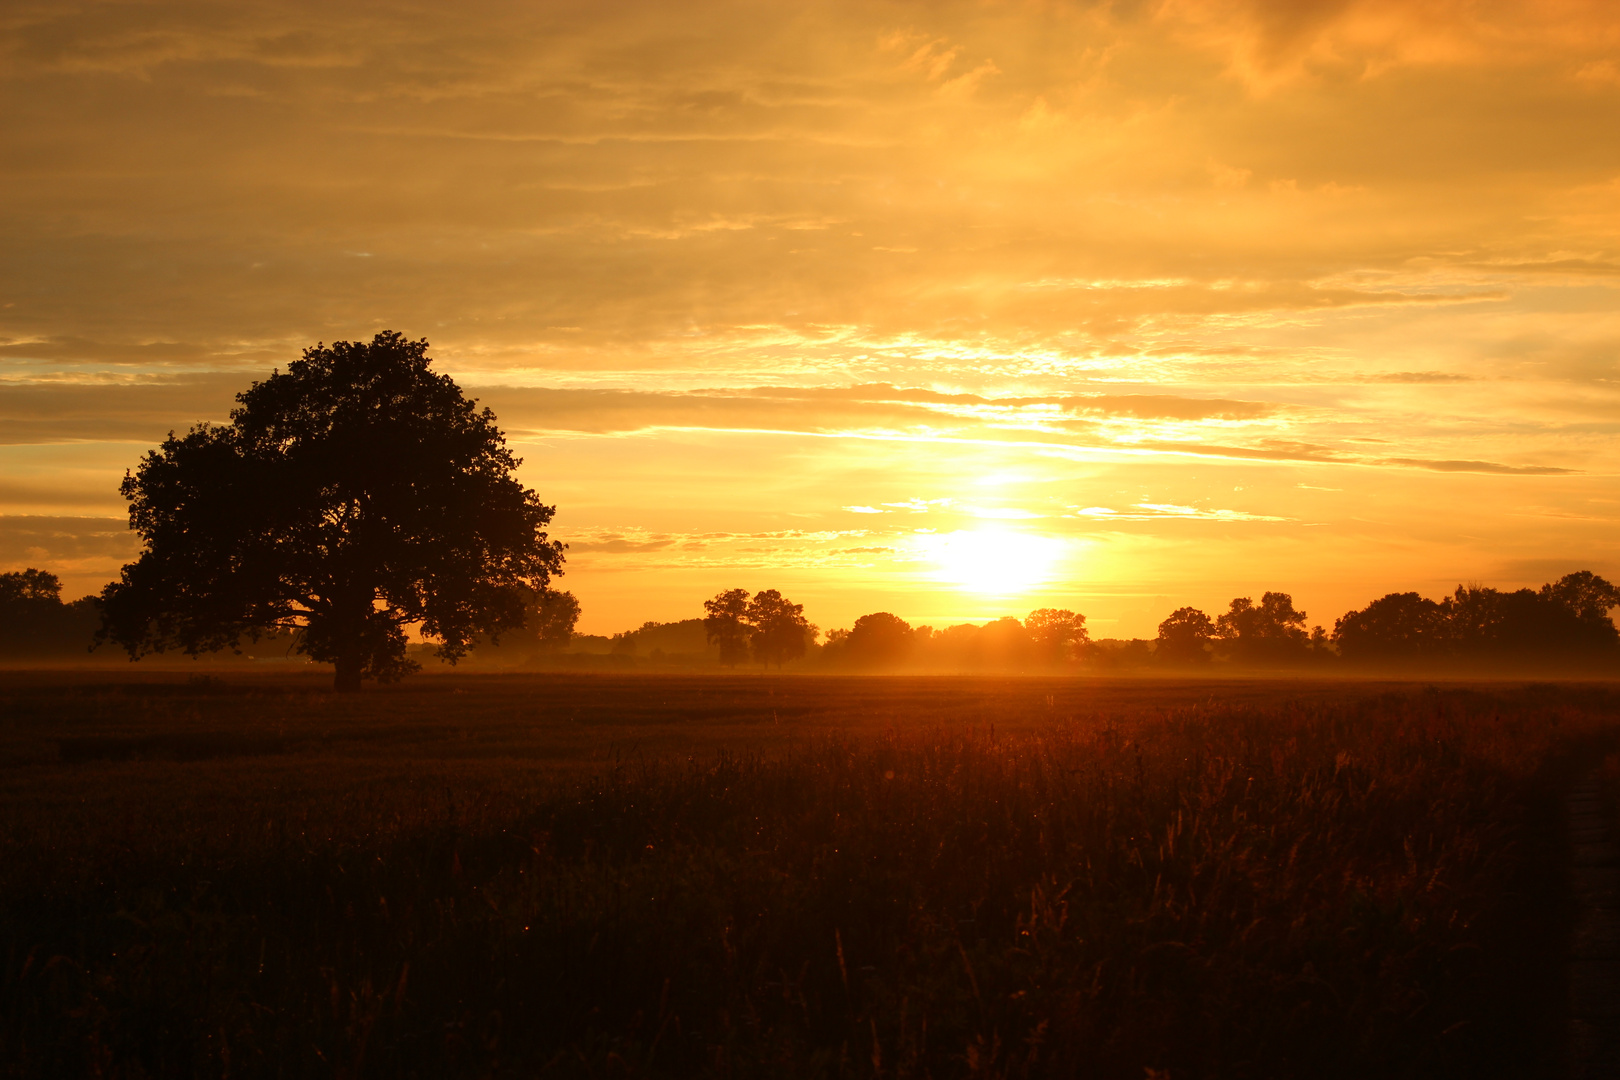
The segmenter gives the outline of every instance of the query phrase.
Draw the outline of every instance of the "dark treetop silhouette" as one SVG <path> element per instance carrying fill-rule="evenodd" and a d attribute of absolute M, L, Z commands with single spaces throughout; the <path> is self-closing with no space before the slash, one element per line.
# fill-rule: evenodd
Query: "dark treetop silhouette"
<path fill-rule="evenodd" d="M 784 662 L 803 656 L 807 644 L 813 644 L 817 631 L 803 616 L 803 605 L 792 603 L 776 589 L 763 590 L 751 598 L 745 589 L 730 589 L 703 603 L 706 614 L 704 621 L 707 642 L 719 646 L 721 663 L 734 666 L 752 651 L 755 660 L 766 666 L 774 663 L 780 668 Z"/>
<path fill-rule="evenodd" d="M 704 603 L 705 614 L 704 624 L 708 643 L 719 646 L 719 658 L 721 663 L 732 667 L 748 658 L 748 639 L 750 631 L 746 621 L 750 596 L 748 590 L 737 588 L 724 591 Z"/>
<path fill-rule="evenodd" d="M 146 549 L 102 595 L 104 639 L 123 645 L 133 657 L 176 647 L 196 656 L 278 629 L 300 627 L 297 648 L 313 659 L 336 665 L 335 688 L 356 691 L 366 676 L 388 681 L 417 668 L 405 655 L 405 624 L 418 624 L 451 662 L 463 656 L 476 637 L 522 627 L 525 608 L 561 569 L 563 548 L 543 531 L 555 512 L 514 478 L 515 459 L 488 409 L 478 411 L 449 377 L 432 372 L 426 344 L 386 331 L 367 343 L 343 342 L 307 349 L 301 359 L 240 395 L 229 426 L 202 425 L 150 452 L 121 486 Z"/>

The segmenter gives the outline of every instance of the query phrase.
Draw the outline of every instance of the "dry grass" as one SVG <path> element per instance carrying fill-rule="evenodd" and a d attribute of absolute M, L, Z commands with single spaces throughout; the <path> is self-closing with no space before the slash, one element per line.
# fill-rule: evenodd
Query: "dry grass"
<path fill-rule="evenodd" d="M 1601 688 L 1429 689 L 1368 684 L 1162 683 L 933 679 L 462 678 L 341 700 L 294 681 L 192 687 L 13 677 L 4 685 L 0 857 L 0 1062 L 12 1075 L 528 1075 L 1284 1077 L 1548 1075 L 1554 1070 L 1560 905 L 1554 793 L 1563 771 L 1605 740 L 1620 696 Z"/>

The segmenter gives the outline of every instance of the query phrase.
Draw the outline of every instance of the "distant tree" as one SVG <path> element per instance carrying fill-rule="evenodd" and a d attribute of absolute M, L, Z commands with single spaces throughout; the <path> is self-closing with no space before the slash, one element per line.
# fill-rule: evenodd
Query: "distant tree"
<path fill-rule="evenodd" d="M 891 613 L 879 612 L 859 617 L 841 643 L 844 654 L 851 662 L 862 665 L 879 666 L 897 664 L 907 659 L 914 646 L 914 631 L 908 623 Z"/>
<path fill-rule="evenodd" d="M 1032 636 L 1022 622 L 1012 616 L 1005 616 L 978 627 L 974 642 L 974 655 L 978 666 L 994 668 L 1010 667 L 1015 668 L 1023 667 L 1030 662 L 1035 646 Z"/>
<path fill-rule="evenodd" d="M 1024 620 L 1024 625 L 1034 643 L 1037 654 L 1048 663 L 1059 664 L 1074 658 L 1076 650 L 1085 645 L 1089 639 L 1085 616 L 1065 609 L 1042 608 L 1034 611 Z"/>
<path fill-rule="evenodd" d="M 145 550 L 103 594 L 103 637 L 122 645 L 134 657 L 175 647 L 193 655 L 235 646 L 244 638 L 297 627 L 297 650 L 334 666 L 337 690 L 358 691 L 364 677 L 393 680 L 417 667 L 405 657 L 406 624 L 439 641 L 438 654 L 453 663 L 480 636 L 522 626 L 526 594 L 544 592 L 552 575 L 562 572 L 563 548 L 543 531 L 555 512 L 514 477 L 518 465 L 492 415 L 466 399 L 452 378 L 432 372 L 427 343 L 385 331 L 368 343 L 338 342 L 305 350 L 302 358 L 241 394 L 228 426 L 199 426 L 149 452 L 121 487 Z"/>
<path fill-rule="evenodd" d="M 1441 601 L 1446 621 L 1448 634 L 1462 654 L 1476 654 L 1486 650 L 1499 636 L 1501 618 L 1500 591 L 1477 584 L 1457 585 L 1453 595 Z"/>
<path fill-rule="evenodd" d="M 1589 571 L 1579 571 L 1534 590 L 1528 588 L 1507 592 L 1477 584 L 1459 585 L 1451 595 L 1436 603 L 1413 593 L 1390 594 L 1337 620 L 1333 639 L 1346 659 L 1356 660 L 1434 660 L 1442 658 L 1474 664 L 1560 666 L 1588 664 L 1620 658 L 1620 633 L 1607 613 L 1620 604 L 1620 589 Z"/>
<path fill-rule="evenodd" d="M 1203 611 L 1190 607 L 1182 607 L 1173 612 L 1158 627 L 1155 657 L 1161 662 L 1180 664 L 1208 662 L 1210 656 L 1207 645 L 1217 636 L 1214 622 Z"/>
<path fill-rule="evenodd" d="M 535 638 L 542 649 L 557 649 L 566 647 L 572 640 L 581 612 L 580 602 L 571 591 L 559 591 L 547 589 L 538 594 L 526 611 L 526 627 L 532 626 Z"/>
<path fill-rule="evenodd" d="M 705 615 L 704 624 L 707 641 L 719 648 L 721 663 L 732 667 L 748 659 L 751 630 L 747 622 L 750 596 L 747 590 L 738 588 L 724 591 L 704 603 Z"/>
<path fill-rule="evenodd" d="M 0 606 L 9 611 L 18 610 L 23 606 L 33 604 L 57 605 L 61 603 L 60 597 L 62 586 L 59 577 L 53 573 L 33 568 L 28 568 L 22 571 L 0 573 Z"/>
<path fill-rule="evenodd" d="M 0 574 L 0 656 L 83 656 L 92 645 L 99 618 L 94 599 L 89 596 L 66 604 L 61 601 L 61 581 L 54 573 L 33 568 Z"/>
<path fill-rule="evenodd" d="M 1611 640 L 1620 639 L 1620 634 L 1608 613 L 1620 605 L 1620 588 L 1590 571 L 1580 571 L 1566 575 L 1556 582 L 1543 585 L 1540 591 L 1542 597 L 1564 607 L 1593 629 L 1598 636 Z"/>
<path fill-rule="evenodd" d="M 1559 663 L 1588 660 L 1614 651 L 1620 638 L 1608 616 L 1597 612 L 1606 582 L 1594 575 L 1591 579 L 1545 586 L 1539 592 L 1528 588 L 1507 592 L 1477 585 L 1459 586 L 1445 604 L 1453 640 L 1461 657 L 1509 663 L 1531 658 Z"/>
<path fill-rule="evenodd" d="M 644 656 L 655 661 L 677 661 L 683 664 L 699 662 L 706 658 L 709 642 L 704 619 L 693 618 L 671 622 L 646 621 L 638 629 L 614 635 L 611 640 L 610 653 L 623 656 Z"/>
<path fill-rule="evenodd" d="M 1088 661 L 1094 669 L 1104 671 L 1124 670 L 1145 667 L 1153 661 L 1154 655 L 1150 648 L 1151 643 L 1143 639 L 1100 639 L 1093 642 L 1088 650 Z"/>
<path fill-rule="evenodd" d="M 1415 592 L 1389 594 L 1371 603 L 1364 609 L 1347 613 L 1336 621 L 1332 639 L 1345 659 L 1353 661 L 1391 661 L 1432 659 L 1445 653 L 1451 647 L 1451 634 L 1446 609 L 1440 604 L 1424 598 Z"/>
<path fill-rule="evenodd" d="M 783 663 L 803 655 L 807 645 L 814 640 L 815 628 L 803 617 L 803 606 L 789 601 L 776 589 L 768 589 L 757 593 L 747 604 L 745 620 L 751 629 L 750 643 L 755 660 L 766 665 L 774 663 L 780 668 Z"/>
<path fill-rule="evenodd" d="M 1216 633 L 1237 660 L 1247 662 L 1286 662 L 1303 658 L 1309 640 L 1305 629 L 1306 613 L 1295 610 L 1289 593 L 1265 592 L 1258 606 L 1248 597 L 1232 599 L 1228 612 L 1216 619 Z"/>
<path fill-rule="evenodd" d="M 521 628 L 503 631 L 489 643 L 504 648 L 513 647 L 534 650 L 553 651 L 567 647 L 571 643 L 581 611 L 580 601 L 571 592 L 548 589 L 537 591 L 523 588 L 523 608 L 524 622 Z"/>

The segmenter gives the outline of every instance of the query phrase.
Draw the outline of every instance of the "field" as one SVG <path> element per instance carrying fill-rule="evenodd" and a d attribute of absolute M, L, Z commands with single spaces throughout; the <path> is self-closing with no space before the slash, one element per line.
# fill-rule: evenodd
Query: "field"
<path fill-rule="evenodd" d="M 633 1076 L 1534 1077 L 1559 1073 L 1568 910 L 1560 793 L 1614 750 L 1620 692 L 1603 686 L 1049 679 L 538 676 L 444 676 L 338 697 L 316 676 L 11 673 L 0 687 L 0 1076 Z"/>

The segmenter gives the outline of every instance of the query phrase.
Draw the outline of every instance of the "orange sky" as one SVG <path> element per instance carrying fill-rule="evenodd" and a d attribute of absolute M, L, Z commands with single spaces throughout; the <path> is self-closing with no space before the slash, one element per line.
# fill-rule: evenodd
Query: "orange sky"
<path fill-rule="evenodd" d="M 1088 614 L 1095 636 L 1147 635 L 1172 608 L 1285 589 L 1319 623 L 1395 588 L 1441 593 L 1463 580 L 1532 585 L 1581 566 L 1619 577 L 1620 21 L 1611 2 L 1237 0 L 1089 3 L 357 3 L 10 2 L 0 26 L 0 567 L 57 570 L 74 595 L 100 587 L 133 552 L 116 484 L 165 431 L 227 414 L 233 393 L 318 340 L 366 338 L 383 327 L 432 340 L 438 364 L 497 412 L 571 548 L 568 577 L 591 632 L 701 614 L 700 600 L 725 587 L 782 588 L 825 630 L 879 608 L 934 625 L 1064 605 Z"/>

